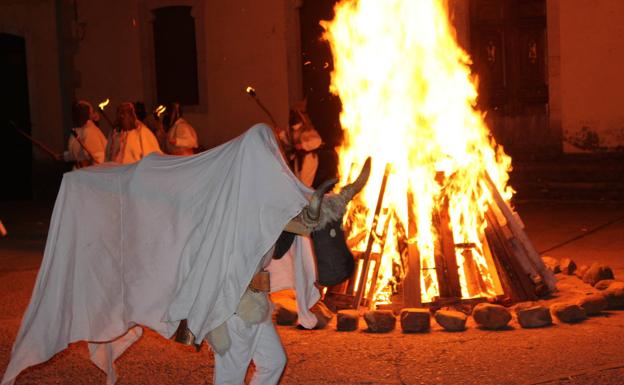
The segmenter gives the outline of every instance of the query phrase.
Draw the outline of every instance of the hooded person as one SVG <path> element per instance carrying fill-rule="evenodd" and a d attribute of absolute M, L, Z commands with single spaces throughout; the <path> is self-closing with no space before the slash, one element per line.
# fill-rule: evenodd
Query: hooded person
<path fill-rule="evenodd" d="M 74 169 L 75 169 L 105 162 L 105 157 L 107 141 L 104 135 L 96 124 L 94 123 L 93 118 L 97 115 L 90 103 L 83 101 L 77 101 L 72 107 L 72 115 L 73 125 L 72 132 L 68 140 L 67 150 L 60 156 L 67 162 L 75 162 Z"/>
<path fill-rule="evenodd" d="M 124 164 L 134 163 L 151 153 L 163 154 L 156 138 L 152 132 L 137 118 L 133 103 L 129 102 L 125 102 L 120 104 L 117 110 L 117 116 L 114 129 L 110 133 L 106 150 L 106 160 L 117 163 Z"/>
<path fill-rule="evenodd" d="M 172 103 L 165 109 L 165 116 L 164 120 L 165 124 L 168 128 L 167 132 L 166 149 L 166 153 L 174 155 L 193 155 L 195 150 L 198 146 L 198 141 L 196 132 L 192 126 L 183 117 L 183 112 L 179 103 Z"/>

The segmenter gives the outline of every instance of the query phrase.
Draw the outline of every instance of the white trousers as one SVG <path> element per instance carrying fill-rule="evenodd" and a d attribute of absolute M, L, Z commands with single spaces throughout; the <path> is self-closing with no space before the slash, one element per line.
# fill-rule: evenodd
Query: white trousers
<path fill-rule="evenodd" d="M 249 364 L 253 359 L 256 370 L 249 385 L 272 385 L 278 383 L 286 363 L 286 356 L 280 340 L 270 317 L 262 323 L 248 326 L 240 318 L 235 313 L 226 323 L 231 342 L 231 348 L 222 356 L 215 353 L 214 385 L 239 385 L 243 383 Z"/>

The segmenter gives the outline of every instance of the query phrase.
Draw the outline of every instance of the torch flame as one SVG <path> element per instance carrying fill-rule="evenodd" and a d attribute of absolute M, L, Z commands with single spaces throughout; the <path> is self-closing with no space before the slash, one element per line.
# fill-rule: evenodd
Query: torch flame
<path fill-rule="evenodd" d="M 388 210 L 378 224 L 389 222 L 376 296 L 377 301 L 388 300 L 390 293 L 384 292 L 391 282 L 397 281 L 397 265 L 402 266 L 397 240 L 400 232 L 408 227 L 408 218 L 412 216 L 416 231 L 406 242 L 418 246 L 421 264 L 422 302 L 430 302 L 439 292 L 435 267 L 435 253 L 439 252 L 440 230 L 432 220 L 446 201 L 463 297 L 494 297 L 498 292 L 494 269 L 484 256 L 483 244 L 484 214 L 491 196 L 482 182 L 484 173 L 488 173 L 508 201 L 514 192 L 507 185 L 511 160 L 495 142 L 484 122 L 483 114 L 475 110 L 477 93 L 474 80 L 469 71 L 470 58 L 456 43 L 444 3 L 437 0 L 346 0 L 336 5 L 334 21 L 321 23 L 332 50 L 334 62 L 330 90 L 341 98 L 342 108 L 340 119 L 344 132 L 344 142 L 339 150 L 341 183 L 347 183 L 352 170 L 362 165 L 369 155 L 376 159 L 367 187 L 350 207 L 345 224 L 352 237 L 370 227 L 376 202 L 385 164 L 392 164 L 392 169 L 383 201 Z M 480 276 L 481 288 L 476 294 L 470 284 L 468 263 Z"/>
<path fill-rule="evenodd" d="M 110 102 L 109 98 L 106 99 L 106 100 L 98 104 L 98 106 L 100 110 L 104 110 L 104 109 Z"/>
<path fill-rule="evenodd" d="M 154 112 L 156 113 L 157 117 L 159 117 L 166 111 L 166 107 L 163 105 L 159 105 L 155 110 Z"/>
<path fill-rule="evenodd" d="M 253 87 L 249 86 L 247 87 L 246 88 L 246 94 L 247 92 L 250 96 L 255 97 L 256 95 L 256 91 Z"/>

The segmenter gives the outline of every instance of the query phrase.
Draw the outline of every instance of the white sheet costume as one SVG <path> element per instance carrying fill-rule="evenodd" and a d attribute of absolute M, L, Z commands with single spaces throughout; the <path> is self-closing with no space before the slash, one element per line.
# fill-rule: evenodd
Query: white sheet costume
<path fill-rule="evenodd" d="M 194 149 L 198 147 L 198 142 L 197 135 L 193 127 L 183 118 L 179 118 L 170 128 L 167 134 L 166 152 L 169 154 L 178 155 L 192 155 Z"/>
<path fill-rule="evenodd" d="M 23 369 L 45 361 L 75 341 L 88 340 L 92 360 L 108 374 L 108 384 L 116 381 L 113 363 L 142 333 L 141 324 L 169 338 L 184 318 L 198 341 L 225 322 L 232 340 L 231 351 L 216 360 L 217 382 L 240 381 L 251 358 L 256 359 L 259 369 L 257 381 L 277 382 L 284 363 L 280 344 L 270 320 L 248 327 L 234 313 L 263 256 L 270 250 L 287 223 L 309 203 L 307 197 L 311 192 L 291 173 L 283 159 L 271 129 L 260 123 L 232 141 L 206 152 L 191 157 L 166 157 L 153 154 L 136 163 L 120 166 L 103 165 L 65 173 L 55 204 L 43 259 L 29 305 L 24 316 L 1 385 L 11 384 Z M 314 264 L 309 242 L 298 236 L 295 242 L 296 286 L 303 309 L 309 309 L 320 297 L 314 285 Z"/>
<path fill-rule="evenodd" d="M 93 157 L 96 164 L 104 163 L 107 143 L 106 139 L 100 128 L 95 125 L 89 118 L 83 126 L 74 128 L 75 132 L 82 143 Z M 79 141 L 71 134 L 68 143 L 68 150 L 63 153 L 63 157 L 65 161 L 87 162 L 90 163 L 91 159 Z"/>
<path fill-rule="evenodd" d="M 152 153 L 162 154 L 157 140 L 153 133 L 141 122 L 137 120 L 137 128 L 131 130 L 113 131 L 109 134 L 108 144 L 106 151 L 106 160 L 109 161 L 122 164 L 128 164 L 133 163 Z"/>

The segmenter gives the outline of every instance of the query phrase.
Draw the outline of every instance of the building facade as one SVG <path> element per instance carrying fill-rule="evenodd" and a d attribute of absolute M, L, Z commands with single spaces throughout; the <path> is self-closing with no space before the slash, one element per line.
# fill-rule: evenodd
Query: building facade
<path fill-rule="evenodd" d="M 316 108 L 328 92 L 314 93 L 304 70 L 309 53 L 302 45 L 302 37 L 309 36 L 315 7 L 331 7 L 335 0 L 136 0 L 120 1 L 46 0 L 7 0 L 0 3 L 0 49 L 6 62 L 4 78 L 11 84 L 2 90 L 4 120 L 15 121 L 33 136 L 59 152 L 64 148 L 69 130 L 71 101 L 85 99 L 95 104 L 109 97 L 111 104 L 106 113 L 113 118 L 115 105 L 123 101 L 144 101 L 149 111 L 161 102 L 184 98 L 185 116 L 196 127 L 201 145 L 207 149 L 233 138 L 255 123 L 269 120 L 244 90 L 252 85 L 279 125 L 287 125 L 289 105 L 308 95 L 312 120 L 323 121 L 323 108 Z M 513 151 L 546 153 L 618 151 L 624 147 L 624 115 L 619 94 L 624 87 L 624 73 L 620 68 L 624 53 L 624 2 L 612 0 L 449 0 L 449 12 L 461 44 L 470 52 L 481 81 L 480 107 L 488 111 L 488 121 L 500 142 Z M 2 148 L 5 174 L 32 191 L 54 191 L 61 168 L 39 151 L 19 144 L 22 138 L 5 132 L 8 138 Z M 341 135 L 320 130 L 334 146 Z M 21 71 L 27 76 L 23 82 L 13 75 Z M 7 170 L 19 163 L 18 171 Z M 104 121 L 101 128 L 106 132 L 109 128 Z M 19 179 L 26 172 L 31 177 Z M 325 130 L 336 130 L 335 124 Z"/>

